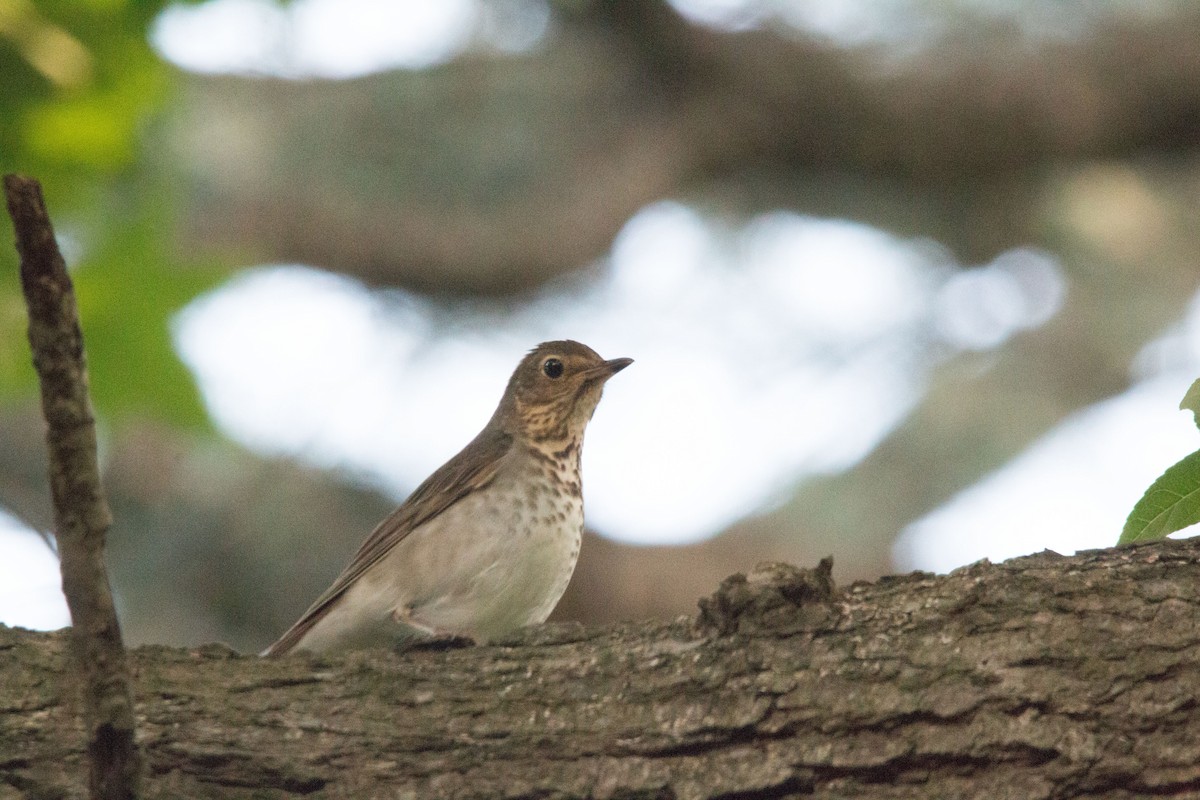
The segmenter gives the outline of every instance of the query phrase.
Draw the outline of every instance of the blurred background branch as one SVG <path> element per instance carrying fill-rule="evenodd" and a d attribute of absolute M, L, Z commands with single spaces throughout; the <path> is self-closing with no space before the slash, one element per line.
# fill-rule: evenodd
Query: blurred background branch
<path fill-rule="evenodd" d="M 558 17 L 555 33 L 536 53 L 516 58 L 473 55 L 423 73 L 393 72 L 334 82 L 231 77 L 192 77 L 178 133 L 195 173 L 206 180 L 188 195 L 199 202 L 187 217 L 195 240 L 258 248 L 261 259 L 321 264 L 374 283 L 435 292 L 519 292 L 603 257 L 620 228 L 639 208 L 665 197 L 699 196 L 746 213 L 802 198 L 807 213 L 858 219 L 909 235 L 934 236 L 967 262 L 986 261 L 1018 240 L 1041 241 L 1027 194 L 1050 170 L 1161 151 L 1191 151 L 1200 116 L 1200 11 L 1191 6 L 1159 18 L 1101 18 L 1081 37 L 1037 41 L 1015 26 L 967 27 L 905 57 L 883 47 L 851 48 L 770 29 L 730 32 L 692 25 L 663 2 L 590 3 Z M 797 182 L 845 183 L 850 174 L 921 202 L 875 209 L 834 192 L 798 192 Z"/>

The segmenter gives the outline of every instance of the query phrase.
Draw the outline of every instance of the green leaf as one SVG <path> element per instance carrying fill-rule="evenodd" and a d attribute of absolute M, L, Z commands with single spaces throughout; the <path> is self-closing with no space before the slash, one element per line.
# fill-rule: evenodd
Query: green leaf
<path fill-rule="evenodd" d="M 1197 379 L 1191 386 L 1180 403 L 1180 410 L 1192 410 L 1196 424 L 1200 428 L 1200 379 Z"/>
<path fill-rule="evenodd" d="M 1200 521 L 1200 450 L 1189 455 L 1171 467 L 1152 484 L 1130 513 L 1118 543 L 1123 544 L 1161 539 L 1173 533 Z"/>

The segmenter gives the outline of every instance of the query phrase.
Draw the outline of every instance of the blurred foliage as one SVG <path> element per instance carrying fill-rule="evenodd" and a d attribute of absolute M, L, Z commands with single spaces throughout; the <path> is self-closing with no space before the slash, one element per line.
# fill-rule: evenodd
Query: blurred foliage
<path fill-rule="evenodd" d="M 158 168 L 145 143 L 175 90 L 176 74 L 149 47 L 148 31 L 167 0 L 0 0 L 0 172 L 20 172 L 39 179 L 76 283 L 97 409 L 107 421 L 118 421 L 138 413 L 186 427 L 204 426 L 206 418 L 193 381 L 172 350 L 168 320 L 173 313 L 226 274 L 216 263 L 200 263 L 173 250 L 173 200 L 165 171 Z M 4 224 L 0 236 L 0 264 L 8 278 L 0 282 L 0 396 L 11 400 L 27 397 L 36 387 L 24 333 L 25 314 L 15 273 L 16 260 L 10 225 Z"/>

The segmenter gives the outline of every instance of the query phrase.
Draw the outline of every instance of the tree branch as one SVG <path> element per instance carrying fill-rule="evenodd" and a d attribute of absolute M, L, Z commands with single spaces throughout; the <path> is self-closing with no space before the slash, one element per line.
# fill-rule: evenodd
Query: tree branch
<path fill-rule="evenodd" d="M 398 654 L 385 650 L 261 660 L 214 645 L 191 650 L 146 646 L 131 654 L 143 691 L 140 707 L 150 769 L 146 797 L 220 797 L 619 798 L 781 798 L 799 796 L 875 798 L 1067 798 L 1194 797 L 1200 789 L 1200 736 L 1194 687 L 1200 679 L 1200 539 L 1082 553 L 1069 559 L 1049 552 L 996 565 L 983 562 L 942 577 L 918 572 L 834 591 L 826 565 L 810 571 L 774 564 L 726 580 L 694 620 L 585 628 L 575 625 L 540 626 L 489 646 Z M 71 796 L 76 790 L 61 766 L 79 761 L 60 702 L 44 678 L 62 659 L 62 636 L 0 629 L 0 728 L 0 780 L 37 796 Z"/>
<path fill-rule="evenodd" d="M 63 586 L 73 623 L 71 638 L 76 662 L 83 679 L 83 701 L 90 764 L 89 785 L 92 798 L 118 800 L 137 797 L 141 760 L 134 741 L 134 720 L 129 671 L 104 562 L 103 548 L 111 517 L 100 483 L 94 423 L 88 393 L 84 348 L 74 294 L 37 181 L 17 175 L 5 175 L 4 184 L 8 208 L 14 224 L 23 290 L 29 311 L 29 338 L 41 386 L 42 404 L 47 426 L 51 484 Z"/>

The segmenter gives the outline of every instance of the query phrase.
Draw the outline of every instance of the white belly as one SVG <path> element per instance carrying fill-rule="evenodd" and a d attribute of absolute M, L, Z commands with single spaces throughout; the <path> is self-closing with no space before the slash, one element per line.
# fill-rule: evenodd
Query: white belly
<path fill-rule="evenodd" d="M 566 589 L 578 558 L 583 524 L 582 500 L 550 490 L 550 484 L 511 481 L 488 487 L 495 490 L 486 497 L 468 496 L 407 536 L 380 561 L 368 570 L 306 635 L 302 647 L 314 650 L 363 645 L 425 633 L 459 633 L 482 642 L 547 618 Z"/>
<path fill-rule="evenodd" d="M 419 580 L 425 591 L 409 599 L 414 617 L 441 631 L 465 632 L 482 641 L 530 624 L 541 623 L 549 616 L 567 587 L 578 558 L 584 513 L 580 499 L 528 489 L 501 493 L 501 503 L 460 503 L 462 514 L 448 513 L 424 528 L 412 547 L 433 581 Z M 469 529 L 476 529 L 477 534 L 462 535 Z"/>

